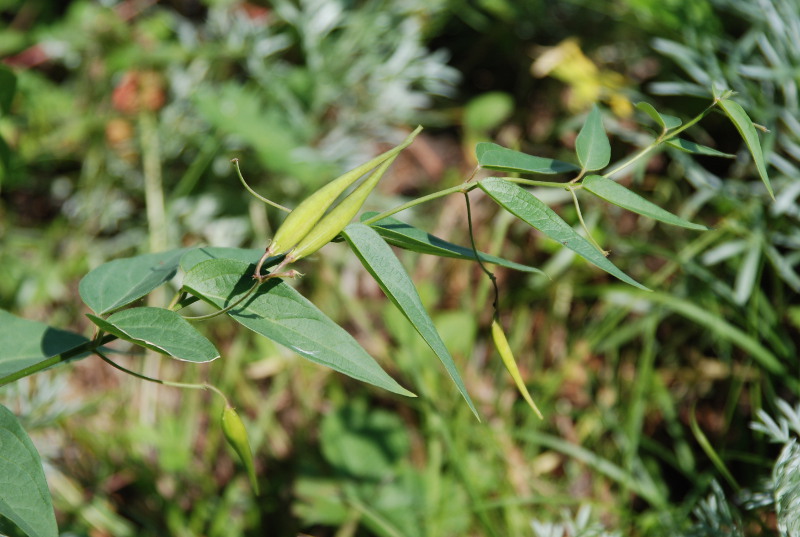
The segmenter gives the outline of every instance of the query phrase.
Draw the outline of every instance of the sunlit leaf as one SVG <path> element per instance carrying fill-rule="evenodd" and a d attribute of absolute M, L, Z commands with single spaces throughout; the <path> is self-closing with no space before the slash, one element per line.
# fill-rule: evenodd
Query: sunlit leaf
<path fill-rule="evenodd" d="M 591 175 L 583 179 L 582 184 L 586 190 L 611 203 L 636 213 L 673 225 L 696 230 L 708 230 L 706 226 L 693 223 L 667 211 L 645 199 L 617 182 L 599 175 Z"/>
<path fill-rule="evenodd" d="M 722 152 L 712 148 L 687 140 L 679 138 L 673 138 L 666 142 L 667 145 L 688 153 L 702 155 L 719 157 L 724 158 L 735 158 L 735 155 Z"/>
<path fill-rule="evenodd" d="M 375 230 L 362 224 L 351 224 L 345 228 L 342 234 L 364 266 L 395 306 L 399 309 L 438 357 L 474 414 L 478 417 L 477 411 L 469 395 L 452 358 L 424 307 L 413 283 L 403 267 L 390 248 Z"/>
<path fill-rule="evenodd" d="M 499 178 L 490 178 L 479 182 L 479 186 L 502 207 L 541 232 L 575 252 L 586 260 L 625 282 L 641 289 L 648 290 L 645 286 L 637 282 L 614 265 L 599 251 L 545 204 L 528 191 L 514 184 Z"/>
<path fill-rule="evenodd" d="M 576 151 L 578 158 L 583 170 L 588 171 L 593 171 L 598 170 L 607 166 L 610 160 L 611 150 L 609 141 L 603 126 L 601 112 L 595 104 L 589 114 L 583 127 L 576 138 Z"/>
<path fill-rule="evenodd" d="M 530 155 L 506 148 L 493 143 L 483 142 L 476 145 L 476 155 L 481 168 L 511 173 L 534 174 L 556 174 L 576 171 L 580 169 L 575 165 L 553 159 Z"/>
<path fill-rule="evenodd" d="M 719 100 L 719 105 L 735 126 L 744 140 L 752 156 L 758 172 L 770 195 L 774 200 L 774 194 L 768 176 L 761 146 L 756 130 L 751 120 L 743 108 L 737 103 L 727 99 Z"/>
<path fill-rule="evenodd" d="M 264 253 L 264 249 L 250 249 L 226 247 L 213 247 L 207 246 L 192 249 L 186 252 L 180 260 L 180 266 L 183 271 L 187 272 L 200 262 L 212 259 L 230 259 L 255 264 Z M 267 260 L 264 266 L 270 266 L 283 256 L 275 256 Z"/>
<path fill-rule="evenodd" d="M 637 108 L 644 112 L 660 125 L 665 131 L 679 127 L 682 123 L 681 119 L 674 116 L 659 113 L 652 105 L 646 102 L 640 102 L 636 104 L 636 108 Z"/>

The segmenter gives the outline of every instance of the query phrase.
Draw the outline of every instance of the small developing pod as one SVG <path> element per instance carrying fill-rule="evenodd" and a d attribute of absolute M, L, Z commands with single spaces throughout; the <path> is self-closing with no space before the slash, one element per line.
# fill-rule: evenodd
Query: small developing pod
<path fill-rule="evenodd" d="M 244 465 L 252 488 L 256 495 L 259 496 L 259 488 L 256 476 L 253 457 L 244 423 L 234 408 L 226 404 L 221 417 L 222 431 L 227 442 L 235 451 Z"/>
<path fill-rule="evenodd" d="M 366 173 L 390 159 L 397 156 L 402 150 L 409 146 L 422 129 L 420 125 L 399 145 L 374 158 L 368 162 L 352 170 L 333 180 L 313 193 L 296 207 L 286 218 L 274 236 L 267 250 L 266 257 L 277 255 L 287 252 L 302 240 L 320 220 L 326 212 L 342 193 Z"/>
<path fill-rule="evenodd" d="M 508 341 L 496 315 L 492 322 L 491 328 L 493 341 L 495 346 L 498 351 L 505 366 L 515 383 L 518 390 L 529 405 L 540 419 L 544 419 L 540 411 L 530 395 L 519 371 Z"/>
<path fill-rule="evenodd" d="M 394 161 L 396 156 L 384 162 L 360 185 L 350 194 L 320 220 L 309 232 L 287 255 L 282 265 L 286 265 L 312 254 L 336 237 L 350 222 L 356 215 L 369 195 L 378 183 L 382 176 Z"/>

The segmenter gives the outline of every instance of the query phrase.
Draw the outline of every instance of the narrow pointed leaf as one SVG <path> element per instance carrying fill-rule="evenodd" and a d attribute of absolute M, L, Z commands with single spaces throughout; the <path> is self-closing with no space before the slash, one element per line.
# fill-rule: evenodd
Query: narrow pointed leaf
<path fill-rule="evenodd" d="M 636 104 L 637 108 L 644 112 L 660 125 L 665 130 L 670 130 L 679 127 L 682 123 L 681 119 L 674 116 L 659 113 L 652 105 L 646 102 L 640 102 Z"/>
<path fill-rule="evenodd" d="M 581 182 L 586 190 L 607 201 L 628 210 L 660 221 L 669 224 L 695 230 L 708 230 L 706 226 L 693 223 L 669 212 L 654 204 L 613 180 L 597 175 L 590 175 Z"/>
<path fill-rule="evenodd" d="M 479 182 L 479 186 L 503 208 L 558 242 L 574 251 L 586 260 L 621 280 L 629 284 L 644 290 L 649 290 L 623 272 L 612 263 L 608 259 L 545 204 L 528 191 L 514 184 L 499 178 L 490 178 Z"/>
<path fill-rule="evenodd" d="M 475 260 L 475 254 L 472 249 L 448 242 L 411 225 L 391 217 L 386 217 L 370 225 L 385 241 L 394 246 L 420 253 L 444 257 L 468 260 Z M 542 270 L 481 252 L 478 252 L 479 259 L 484 262 L 526 272 L 543 274 Z M 363 222 L 379 213 L 369 211 L 360 217 Z"/>
<path fill-rule="evenodd" d="M 179 249 L 153 254 L 147 254 L 134 257 L 114 260 L 97 267 L 86 275 L 79 284 L 79 292 L 84 302 L 98 315 L 104 315 L 132 303 L 171 279 L 176 273 L 180 259 L 187 249 Z"/>
<path fill-rule="evenodd" d="M 518 390 L 531 408 L 535 412 L 539 419 L 543 419 L 543 415 L 533 400 L 526 386 L 519 370 L 511 349 L 502 327 L 495 317 L 491 326 L 493 341 L 507 370 L 513 379 Z"/>
<path fill-rule="evenodd" d="M 599 108 L 595 105 L 590 112 L 584 125 L 576 139 L 576 151 L 578 158 L 583 170 L 588 171 L 594 171 L 603 168 L 609 164 L 610 158 L 610 144 L 602 123 L 602 117 Z"/>
<path fill-rule="evenodd" d="M 351 335 L 320 311 L 317 307 L 288 285 L 277 279 L 272 279 L 263 284 L 250 298 L 228 312 L 229 316 L 246 327 L 288 348 L 311 361 L 328 367 L 351 377 L 401 395 L 415 396 L 391 378 Z M 252 286 L 253 265 L 245 262 L 226 259 L 212 259 L 198 264 L 188 272 L 183 283 L 184 288 L 201 299 L 219 308 L 224 308 L 242 297 Z"/>
<path fill-rule="evenodd" d="M 45 324 L 18 317 L 4 310 L 0 310 L 0 379 L 34 365 L 42 362 L 51 357 L 58 355 L 75 348 L 87 342 L 87 338 L 75 333 L 53 328 Z"/>
<path fill-rule="evenodd" d="M 128 309 L 112 314 L 106 320 L 87 313 L 88 318 L 103 330 L 126 340 L 180 360 L 198 363 L 212 361 L 220 356 L 213 344 L 201 334 L 187 321 L 177 313 L 166 309 L 150 307 Z"/>
<path fill-rule="evenodd" d="M 719 151 L 715 149 L 680 138 L 674 138 L 667 141 L 666 144 L 682 151 L 693 154 L 712 156 L 726 158 L 735 158 L 735 155 Z"/>
<path fill-rule="evenodd" d="M 476 417 L 478 417 L 477 411 L 469 395 L 451 356 L 424 307 L 413 283 L 400 262 L 387 244 L 374 229 L 362 224 L 351 224 L 345 228 L 342 234 L 366 269 L 372 276 L 386 295 L 403 314 L 438 357 Z"/>
<path fill-rule="evenodd" d="M 770 195 L 774 200 L 774 194 L 769 179 L 758 135 L 754 126 L 751 120 L 743 108 L 737 103 L 730 100 L 724 99 L 719 101 L 719 105 L 735 126 L 744 140 L 752 156 L 758 172 Z"/>
<path fill-rule="evenodd" d="M 180 258 L 180 266 L 183 271 L 187 272 L 200 262 L 212 259 L 230 259 L 255 264 L 263 254 L 265 249 L 249 249 L 225 247 L 199 247 L 188 251 Z M 276 261 L 282 258 L 282 256 L 275 256 L 268 259 L 264 266 L 268 267 L 274 264 L 272 261 Z"/>
<path fill-rule="evenodd" d="M 553 159 L 530 155 L 506 148 L 493 143 L 483 142 L 476 145 L 476 155 L 480 166 L 486 169 L 501 171 L 511 173 L 536 174 L 544 174 L 548 175 L 571 172 L 580 170 L 575 165 Z"/>
<path fill-rule="evenodd" d="M 0 405 L 0 481 L 0 515 L 11 521 L 21 530 L 30 537 L 58 537 L 58 531 L 53 507 L 41 460 L 36 448 L 14 414 L 4 406 Z"/>

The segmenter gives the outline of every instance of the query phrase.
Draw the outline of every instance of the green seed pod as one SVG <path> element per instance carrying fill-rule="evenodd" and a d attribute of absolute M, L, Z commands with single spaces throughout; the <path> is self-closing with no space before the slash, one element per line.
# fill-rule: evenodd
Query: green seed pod
<path fill-rule="evenodd" d="M 499 353 L 505 366 L 515 383 L 519 392 L 521 393 L 526 401 L 540 419 L 543 419 L 542 414 L 532 399 L 523 381 L 512 352 L 504 332 L 496 316 L 492 322 L 491 326 L 493 342 Z"/>
<path fill-rule="evenodd" d="M 226 440 L 230 446 L 234 449 L 244 465 L 252 487 L 256 495 L 259 495 L 259 489 L 255 471 L 253 458 L 246 429 L 242 420 L 233 407 L 226 405 L 223 411 L 221 419 L 222 429 Z"/>
<path fill-rule="evenodd" d="M 395 160 L 396 156 L 384 162 L 357 188 L 321 219 L 295 247 L 287 254 L 285 262 L 287 264 L 294 262 L 315 252 L 334 238 L 345 228 L 356 215 L 366 199 L 377 184 L 385 172 Z"/>
<path fill-rule="evenodd" d="M 333 180 L 315 192 L 298 205 L 286 218 L 276 233 L 267 250 L 267 256 L 284 253 L 300 242 L 319 221 L 329 208 L 344 191 L 366 173 L 389 159 L 395 157 L 404 149 L 409 146 L 423 127 L 419 126 L 399 145 Z"/>

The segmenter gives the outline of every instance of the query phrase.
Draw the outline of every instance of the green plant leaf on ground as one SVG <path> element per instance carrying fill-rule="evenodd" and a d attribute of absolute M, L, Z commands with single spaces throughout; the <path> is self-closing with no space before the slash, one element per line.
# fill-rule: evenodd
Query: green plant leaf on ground
<path fill-rule="evenodd" d="M 594 171 L 606 167 L 610 161 L 611 152 L 610 143 L 604 129 L 602 122 L 602 117 L 599 108 L 595 105 L 590 112 L 583 127 L 580 131 L 575 141 L 577 157 L 584 171 Z"/>
<path fill-rule="evenodd" d="M 635 106 L 649 116 L 665 130 L 670 130 L 679 127 L 682 123 L 681 119 L 674 116 L 659 113 L 652 105 L 646 102 L 638 102 Z"/>
<path fill-rule="evenodd" d="M 180 260 L 187 249 L 178 249 L 152 254 L 146 254 L 133 257 L 114 260 L 99 266 L 90 272 L 80 281 L 79 292 L 84 302 L 98 315 L 104 315 L 132 303 L 171 279 L 176 273 Z"/>
<path fill-rule="evenodd" d="M 715 149 L 680 138 L 674 138 L 667 141 L 666 144 L 672 147 L 687 153 L 725 158 L 735 158 L 735 155 L 719 151 Z"/>
<path fill-rule="evenodd" d="M 58 532 L 54 510 L 39 454 L 25 431 L 13 413 L 4 406 L 0 405 L 0 482 L 0 515 L 10 520 L 30 537 L 58 537 Z"/>
<path fill-rule="evenodd" d="M 650 290 L 623 272 L 612 263 L 599 251 L 545 204 L 528 191 L 501 178 L 489 178 L 479 182 L 479 186 L 502 207 L 552 239 L 559 242 L 593 264 L 621 280 L 640 289 Z"/>
<path fill-rule="evenodd" d="M 44 361 L 49 358 L 63 353 L 86 343 L 88 339 L 78 334 L 54 328 L 42 323 L 18 317 L 4 310 L 0 310 L 0 379 L 7 376 Z"/>
<path fill-rule="evenodd" d="M 221 356 L 212 343 L 196 330 L 192 325 L 176 312 L 162 308 L 148 307 L 140 307 L 125 310 L 112 314 L 106 320 L 87 313 L 88 318 L 103 330 L 120 338 L 170 356 L 179 360 L 200 363 L 211 361 Z"/>
<path fill-rule="evenodd" d="M 506 148 L 493 143 L 483 142 L 476 145 L 476 155 L 480 166 L 486 169 L 512 173 L 535 174 L 544 174 L 548 175 L 578 171 L 579 167 L 572 164 L 552 159 L 530 155 Z"/>
<path fill-rule="evenodd" d="M 737 129 L 744 140 L 752 156 L 758 172 L 771 197 L 774 199 L 774 193 L 767 172 L 762 150 L 757 132 L 752 121 L 742 107 L 737 103 L 727 99 L 719 100 L 719 105 Z"/>
<path fill-rule="evenodd" d="M 448 242 L 411 225 L 391 217 L 386 217 L 370 225 L 385 241 L 394 246 L 424 254 L 474 261 L 476 257 L 472 249 Z M 481 252 L 478 252 L 478 256 L 481 261 L 521 271 L 543 274 L 542 270 Z M 366 212 L 361 217 L 362 222 L 377 215 L 377 212 Z"/>
<path fill-rule="evenodd" d="M 615 181 L 599 175 L 591 175 L 584 178 L 581 184 L 588 191 L 613 204 L 628 210 L 660 221 L 669 224 L 695 230 L 708 230 L 706 226 L 695 224 L 665 210 L 642 197 Z"/>
<path fill-rule="evenodd" d="M 480 418 L 459 374 L 452 357 L 443 342 L 433 322 L 424 307 L 412 281 L 390 247 L 374 229 L 362 224 L 351 224 L 345 228 L 342 234 L 364 267 L 372 276 L 386 295 L 403 314 L 438 357 L 476 417 Z"/>
<path fill-rule="evenodd" d="M 229 259 L 255 264 L 264 253 L 264 249 L 250 249 L 227 247 L 199 247 L 188 251 L 180 258 L 180 266 L 183 271 L 188 272 L 196 265 L 204 261 L 211 259 Z M 274 265 L 283 256 L 275 256 L 267 260 L 263 266 L 267 267 Z"/>
<path fill-rule="evenodd" d="M 272 279 L 263 284 L 255 293 L 240 305 L 229 311 L 228 315 L 244 326 L 288 348 L 311 361 L 328 367 L 351 377 L 402 395 L 415 396 L 391 378 L 351 335 L 324 314 L 312 303 L 292 288 L 278 279 Z M 187 274 L 182 286 L 189 292 L 219 308 L 224 308 L 242 297 L 252 286 L 252 273 L 254 266 L 245 262 L 226 259 L 213 259 L 197 264 Z"/>

